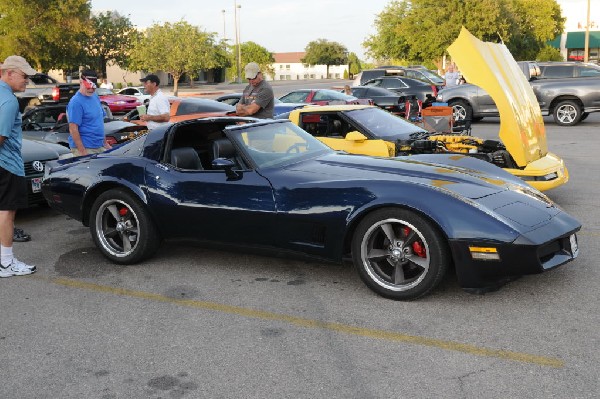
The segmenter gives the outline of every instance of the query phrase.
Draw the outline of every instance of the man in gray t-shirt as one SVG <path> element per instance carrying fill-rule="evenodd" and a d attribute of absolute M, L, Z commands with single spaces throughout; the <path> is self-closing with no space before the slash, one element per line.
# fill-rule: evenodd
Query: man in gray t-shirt
<path fill-rule="evenodd" d="M 244 89 L 242 97 L 236 106 L 236 112 L 238 116 L 251 116 L 263 119 L 273 118 L 274 98 L 272 87 L 264 80 L 263 75 L 257 63 L 251 62 L 245 66 L 245 75 L 250 84 Z"/>
<path fill-rule="evenodd" d="M 453 87 L 458 85 L 459 73 L 458 71 L 455 71 L 455 68 L 453 64 L 448 65 L 448 70 L 444 76 L 445 83 L 445 87 Z"/>

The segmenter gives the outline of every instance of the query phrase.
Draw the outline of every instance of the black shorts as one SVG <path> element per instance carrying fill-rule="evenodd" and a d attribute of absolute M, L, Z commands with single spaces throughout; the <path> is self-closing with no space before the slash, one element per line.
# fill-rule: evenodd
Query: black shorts
<path fill-rule="evenodd" d="M 27 193 L 26 178 L 23 176 L 18 176 L 0 167 L 0 210 L 16 210 L 20 208 L 25 208 L 27 205 Z"/>

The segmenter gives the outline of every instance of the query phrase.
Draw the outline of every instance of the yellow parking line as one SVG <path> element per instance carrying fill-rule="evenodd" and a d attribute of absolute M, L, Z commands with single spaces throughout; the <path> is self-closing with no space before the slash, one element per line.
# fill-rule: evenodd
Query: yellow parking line
<path fill-rule="evenodd" d="M 558 368 L 564 367 L 564 362 L 560 359 L 504 350 L 490 349 L 473 345 L 410 335 L 389 331 L 364 328 L 336 323 L 303 318 L 287 315 L 212 302 L 171 298 L 153 293 L 106 286 L 75 280 L 63 278 L 49 278 L 51 282 L 64 286 L 124 296 L 174 304 L 195 308 L 215 311 L 258 319 L 280 321 L 307 328 L 323 329 L 352 335 L 398 342 L 405 342 L 423 346 L 432 347 L 479 356 L 498 358 L 508 360 Z"/>

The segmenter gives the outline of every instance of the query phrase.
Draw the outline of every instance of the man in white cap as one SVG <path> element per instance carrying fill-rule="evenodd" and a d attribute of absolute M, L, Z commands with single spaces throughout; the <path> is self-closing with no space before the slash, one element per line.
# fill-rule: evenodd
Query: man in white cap
<path fill-rule="evenodd" d="M 251 116 L 262 119 L 273 118 L 274 96 L 272 87 L 264 80 L 263 75 L 258 64 L 252 61 L 245 66 L 245 78 L 249 81 L 249 85 L 244 89 L 242 97 L 236 106 L 236 112 L 238 116 Z"/>
<path fill-rule="evenodd" d="M 6 58 L 1 67 L 0 88 L 0 278 L 30 274 L 36 271 L 35 266 L 25 264 L 14 257 L 13 250 L 14 221 L 17 209 L 21 208 L 26 206 L 27 191 L 23 159 L 21 152 L 22 142 L 21 117 L 18 101 L 13 92 L 24 92 L 30 76 L 37 73 L 23 57 L 13 55 Z"/>

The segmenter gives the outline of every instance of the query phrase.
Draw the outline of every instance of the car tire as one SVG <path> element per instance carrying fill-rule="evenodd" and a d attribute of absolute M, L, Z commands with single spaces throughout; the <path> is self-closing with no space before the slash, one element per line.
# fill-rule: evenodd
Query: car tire
<path fill-rule="evenodd" d="M 111 189 L 99 195 L 92 206 L 90 214 L 90 230 L 95 243 L 105 257 L 118 264 L 133 264 L 141 261 L 153 255 L 160 244 L 160 239 L 157 229 L 143 205 L 134 195 L 123 189 Z"/>
<path fill-rule="evenodd" d="M 556 124 L 562 126 L 571 126 L 575 125 L 580 122 L 582 117 L 582 113 L 581 106 L 577 102 L 570 100 L 566 100 L 558 103 L 555 105 L 553 113 L 553 117 Z"/>
<path fill-rule="evenodd" d="M 440 283 L 450 265 L 450 252 L 446 242 L 435 226 L 421 215 L 406 209 L 384 208 L 367 215 L 359 224 L 352 238 L 352 252 L 353 262 L 363 282 L 373 291 L 384 297 L 396 300 L 412 300 L 426 295 Z"/>
<path fill-rule="evenodd" d="M 457 100 L 449 103 L 449 104 L 453 109 L 453 117 L 455 122 L 461 122 L 467 120 L 473 120 L 473 111 L 471 106 L 465 101 L 461 100 Z"/>

